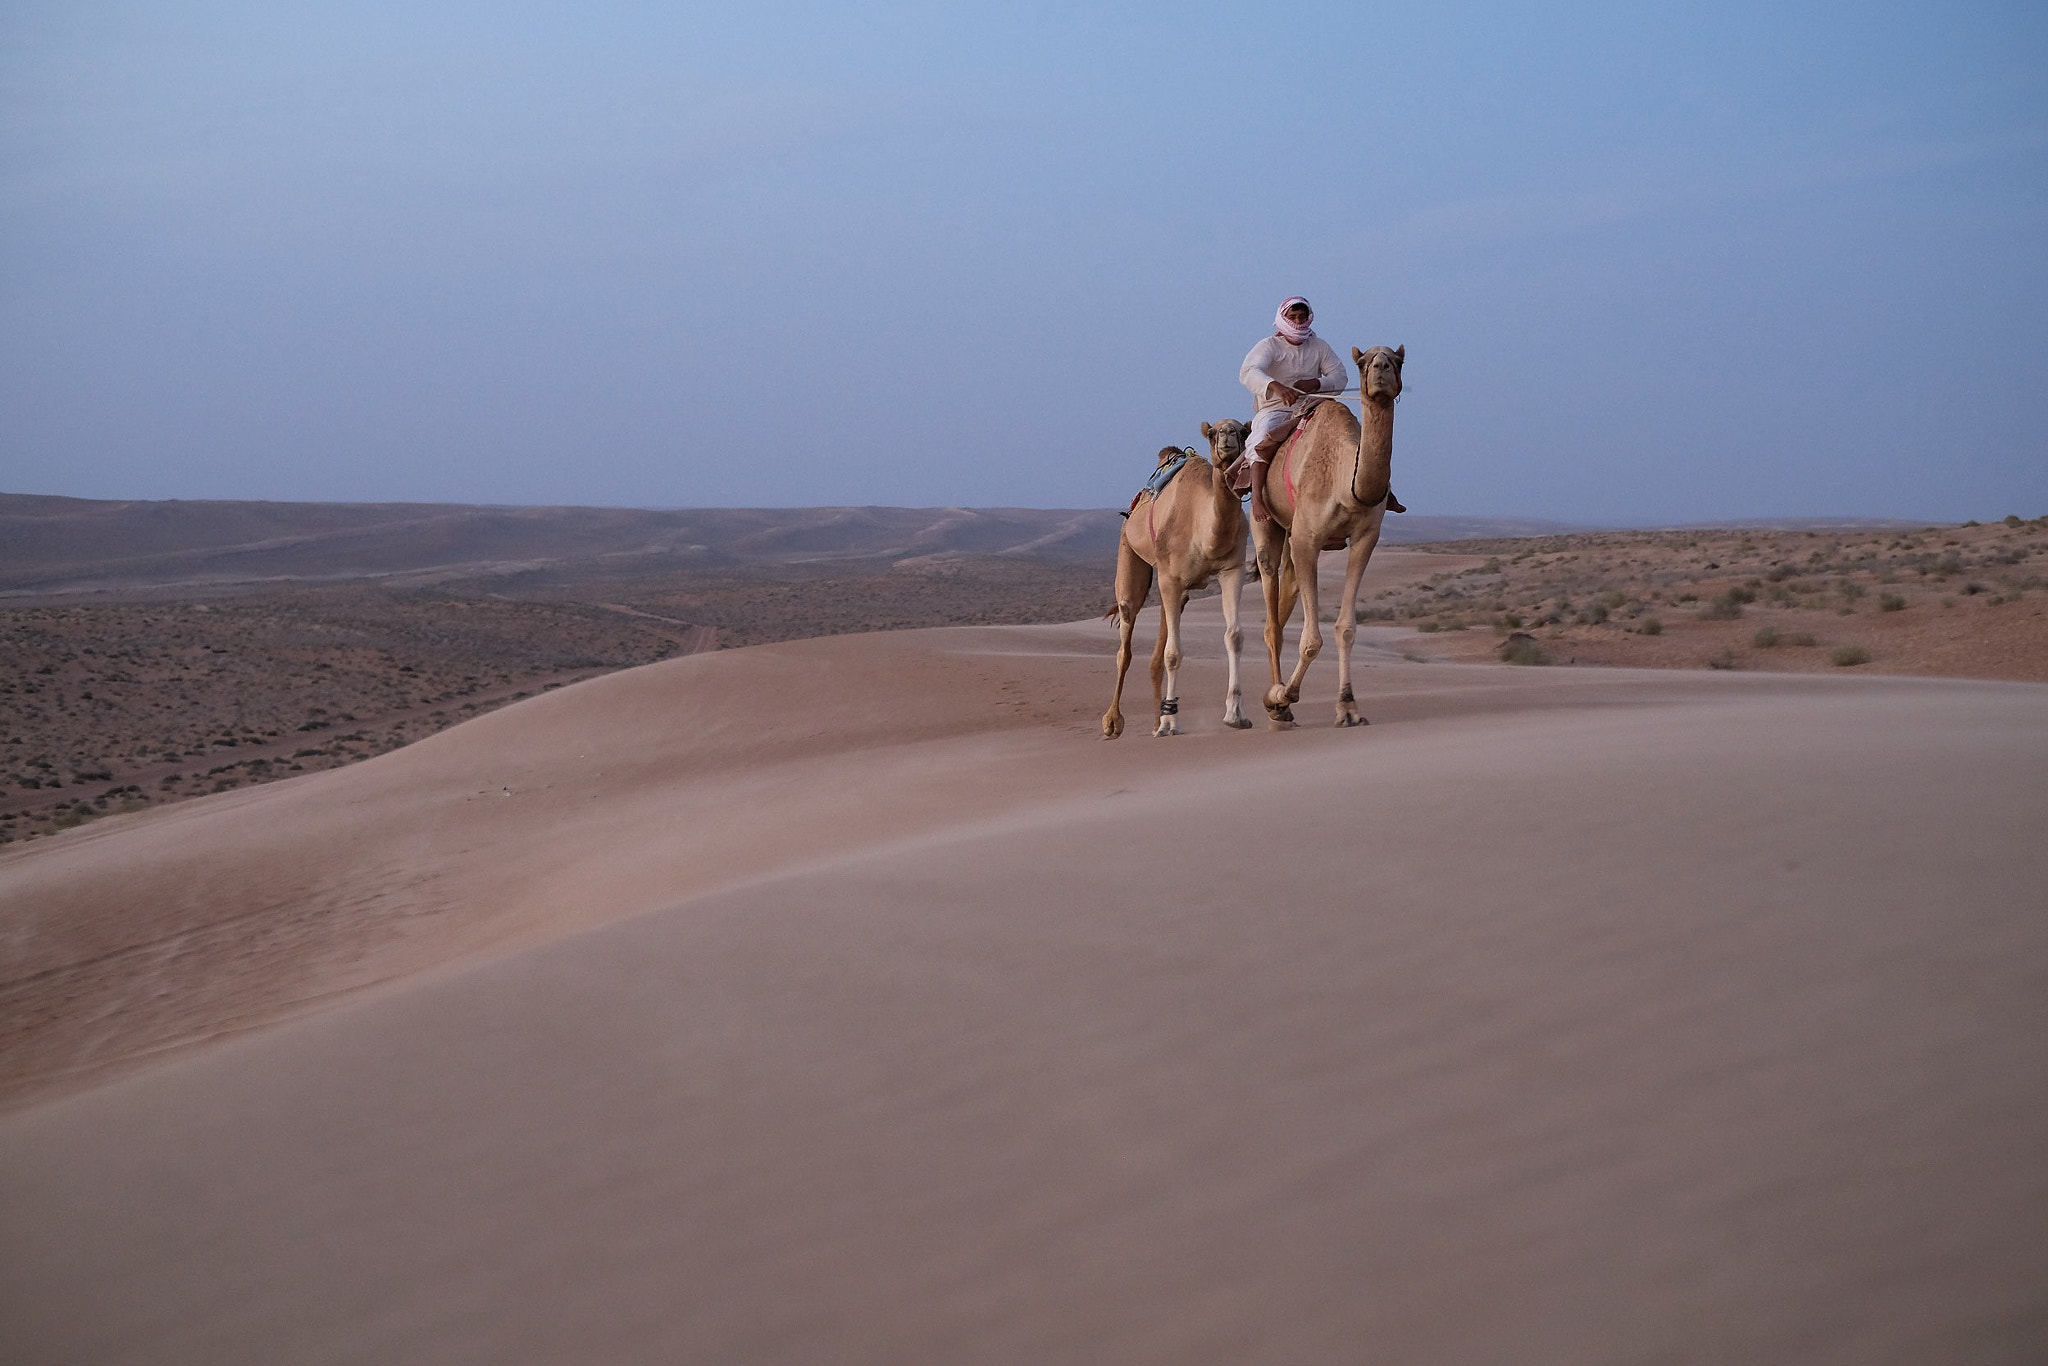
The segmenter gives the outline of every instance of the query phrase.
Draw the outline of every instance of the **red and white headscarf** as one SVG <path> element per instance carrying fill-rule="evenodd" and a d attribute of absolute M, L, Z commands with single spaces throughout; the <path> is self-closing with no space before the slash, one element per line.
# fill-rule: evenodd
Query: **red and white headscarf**
<path fill-rule="evenodd" d="M 1291 344 L 1299 345 L 1314 337 L 1315 333 L 1310 325 L 1296 323 L 1286 316 L 1289 309 L 1298 305 L 1309 311 L 1311 323 L 1313 319 L 1313 311 L 1306 299 L 1299 296 L 1292 296 L 1282 302 L 1276 311 L 1275 320 L 1276 334 Z"/>

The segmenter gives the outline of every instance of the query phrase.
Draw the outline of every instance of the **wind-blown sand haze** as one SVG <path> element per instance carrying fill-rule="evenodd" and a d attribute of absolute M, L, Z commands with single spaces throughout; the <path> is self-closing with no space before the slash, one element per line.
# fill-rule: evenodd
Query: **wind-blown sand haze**
<path fill-rule="evenodd" d="M 2048 1336 L 2048 849 L 2048 687 L 1939 679 L 1552 669 L 1405 662 L 1398 628 L 1361 631 L 1363 731 L 1327 730 L 1335 665 L 1316 665 L 1293 732 L 1225 732 L 1215 600 L 1193 605 L 1180 740 L 1149 740 L 1141 662 L 1131 735 L 1097 740 L 1114 636 L 1108 623 L 894 632 L 694 655 L 559 689 L 354 766 L 106 821 L 3 855 L 7 1114 L 0 1117 L 0 1357 L 21 1362 L 1082 1362 L 2029 1362 Z M 1265 672 L 1252 630 L 1247 695 Z"/>

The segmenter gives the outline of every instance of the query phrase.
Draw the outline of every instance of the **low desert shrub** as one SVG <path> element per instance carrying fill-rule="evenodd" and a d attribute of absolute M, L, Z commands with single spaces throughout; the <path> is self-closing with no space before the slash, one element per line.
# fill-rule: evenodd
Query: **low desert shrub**
<path fill-rule="evenodd" d="M 1661 634 L 1663 629 L 1661 621 L 1655 617 L 1648 617 L 1643 619 L 1638 629 L 1641 634 L 1648 636 L 1657 636 Z"/>
<path fill-rule="evenodd" d="M 1698 615 L 1699 620 L 1727 620 L 1739 618 L 1742 614 L 1742 603 L 1730 594 L 1723 594 L 1715 598 L 1699 610 Z"/>
<path fill-rule="evenodd" d="M 1767 625 L 1758 629 L 1752 639 L 1752 644 L 1757 648 L 1775 648 L 1779 643 L 1779 632 L 1775 626 Z"/>
<path fill-rule="evenodd" d="M 1905 599 L 1900 595 L 1892 594 L 1881 594 L 1879 600 L 1880 611 L 1891 612 L 1903 610 L 1906 605 Z"/>
<path fill-rule="evenodd" d="M 1731 649 L 1724 649 L 1707 661 L 1709 669 L 1731 671 L 1737 668 L 1735 658 Z"/>
<path fill-rule="evenodd" d="M 1799 632 L 1783 637 L 1783 643 L 1794 647 L 1812 647 L 1818 644 L 1816 637 L 1811 632 Z"/>
<path fill-rule="evenodd" d="M 1867 663 L 1871 658 L 1869 652 L 1861 646 L 1851 645 L 1838 646 L 1831 651 L 1829 657 L 1832 664 L 1842 667 L 1849 667 Z"/>
<path fill-rule="evenodd" d="M 1432 619 L 1419 621 L 1415 624 L 1415 629 L 1422 633 L 1437 633 L 1442 629 L 1442 625 L 1437 621 Z"/>
<path fill-rule="evenodd" d="M 1548 664 L 1548 658 L 1532 639 L 1511 640 L 1501 648 L 1500 657 L 1504 663 L 1525 666 L 1540 666 Z"/>

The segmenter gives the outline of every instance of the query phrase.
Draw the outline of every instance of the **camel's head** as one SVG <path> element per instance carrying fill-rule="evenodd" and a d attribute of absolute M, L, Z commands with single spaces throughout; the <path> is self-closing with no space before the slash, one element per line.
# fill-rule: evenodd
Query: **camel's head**
<path fill-rule="evenodd" d="M 1401 373 L 1405 357 L 1405 345 L 1397 348 L 1378 346 L 1362 352 L 1354 348 L 1351 354 L 1360 374 L 1360 388 L 1363 396 L 1375 402 L 1391 403 L 1402 391 Z"/>
<path fill-rule="evenodd" d="M 1202 435 L 1209 441 L 1211 463 L 1219 470 L 1243 453 L 1249 432 L 1248 425 L 1236 419 L 1227 419 L 1214 425 L 1204 422 L 1201 426 Z"/>

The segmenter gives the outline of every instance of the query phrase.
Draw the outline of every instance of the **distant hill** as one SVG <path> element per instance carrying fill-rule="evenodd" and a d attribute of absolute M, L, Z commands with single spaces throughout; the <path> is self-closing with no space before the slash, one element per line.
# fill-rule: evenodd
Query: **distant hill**
<path fill-rule="evenodd" d="M 337 504 L 203 501 L 102 501 L 0 494 L 0 591 L 56 591 L 120 587 L 334 581 L 367 577 L 480 576 L 550 569 L 595 569 L 639 573 L 764 563 L 881 560 L 952 554 L 1064 561 L 1113 559 L 1119 518 L 1103 510 L 827 508 L 654 510 L 413 504 Z"/>
<path fill-rule="evenodd" d="M 1591 525 L 1525 518 L 1491 518 L 1407 514 L 1390 516 L 1383 523 L 1382 544 L 1414 544 L 1444 541 L 1473 540 L 1565 535 L 1597 529 Z"/>
<path fill-rule="evenodd" d="M 637 509 L 186 500 L 124 501 L 0 494 L 0 592 L 25 593 L 178 586 L 205 587 L 382 578 L 407 581 L 553 572 L 624 574 L 776 564 L 853 564 L 970 556 L 1112 566 L 1121 522 L 1115 510 L 972 508 Z M 1389 518 L 1388 543 L 1554 534 L 1579 529 L 1551 521 L 1413 516 Z"/>

